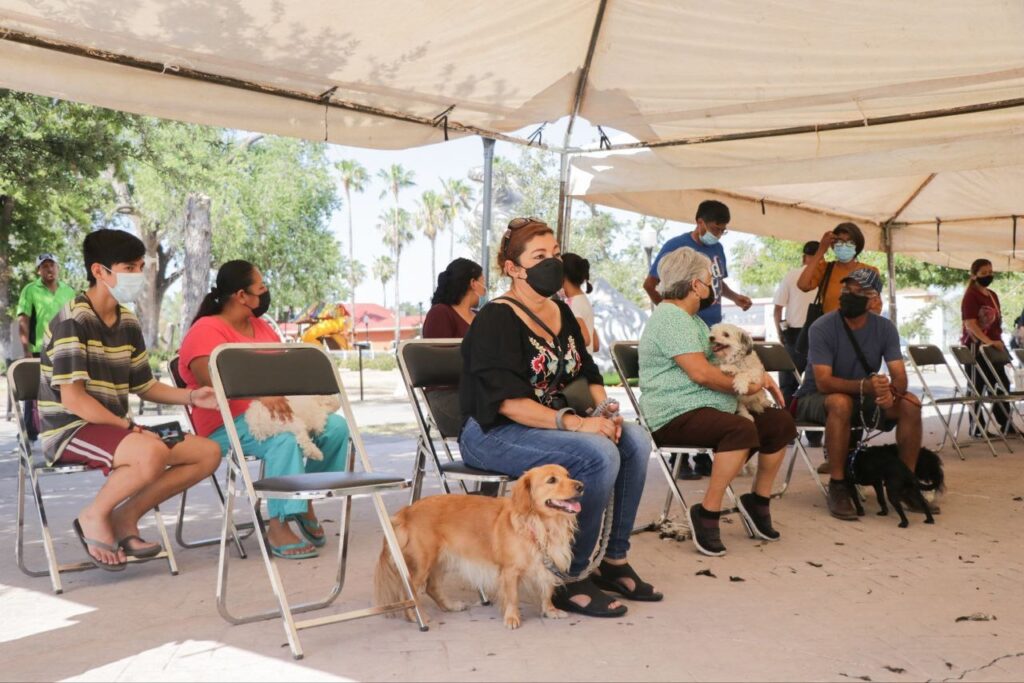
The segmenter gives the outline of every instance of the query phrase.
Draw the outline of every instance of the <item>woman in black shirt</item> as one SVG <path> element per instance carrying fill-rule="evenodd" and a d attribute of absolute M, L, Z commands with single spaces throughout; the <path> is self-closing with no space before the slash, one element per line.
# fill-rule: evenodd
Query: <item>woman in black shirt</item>
<path fill-rule="evenodd" d="M 511 289 L 480 310 L 462 344 L 464 362 L 460 399 L 464 422 L 459 444 L 462 455 L 468 465 L 517 477 L 530 468 L 546 464 L 560 464 L 585 485 L 569 574 L 576 578 L 557 590 L 553 602 L 561 609 L 594 616 L 621 616 L 627 609 L 600 589 L 615 592 L 633 600 L 656 601 L 663 597 L 641 579 L 626 561 L 631 533 L 644 484 L 651 447 L 647 434 L 637 425 L 623 423 L 615 402 L 608 403 L 600 372 L 587 351 L 576 318 L 565 304 L 549 298 L 562 286 L 563 276 L 559 247 L 549 226 L 536 219 L 519 218 L 511 221 L 499 248 L 498 261 L 503 273 L 511 279 Z M 599 415 L 587 417 L 566 411 L 561 391 L 580 375 L 585 378 Z M 607 506 L 610 502 L 614 506 L 606 553 L 599 567 L 589 577 L 582 577 L 596 548 Z"/>

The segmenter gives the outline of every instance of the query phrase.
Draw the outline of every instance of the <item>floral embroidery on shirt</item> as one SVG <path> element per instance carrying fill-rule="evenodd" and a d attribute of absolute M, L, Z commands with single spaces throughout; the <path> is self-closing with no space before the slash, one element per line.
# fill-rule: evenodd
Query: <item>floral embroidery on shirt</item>
<path fill-rule="evenodd" d="M 558 365 L 558 358 L 555 350 L 531 336 L 527 337 L 537 353 L 530 361 L 531 381 L 538 399 L 542 396 L 557 373 Z M 581 366 L 581 359 L 573 336 L 569 336 L 565 356 L 565 372 L 559 386 L 555 386 L 555 391 L 561 391 L 578 373 Z"/>

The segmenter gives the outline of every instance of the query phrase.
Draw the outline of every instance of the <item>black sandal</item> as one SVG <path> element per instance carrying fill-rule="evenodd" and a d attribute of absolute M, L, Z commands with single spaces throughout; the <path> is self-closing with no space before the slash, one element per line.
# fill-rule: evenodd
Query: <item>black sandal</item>
<path fill-rule="evenodd" d="M 555 607 L 564 611 L 600 618 L 613 618 L 625 615 L 628 609 L 625 605 L 620 604 L 618 608 L 610 608 L 610 604 L 617 600 L 599 590 L 593 581 L 589 578 L 556 587 L 551 601 Z M 579 595 L 585 595 L 591 598 L 589 602 L 584 608 L 569 598 Z"/>
<path fill-rule="evenodd" d="M 653 586 L 642 581 L 635 571 L 629 564 L 617 565 L 603 561 L 591 576 L 595 585 L 605 591 L 617 593 L 630 600 L 650 602 L 656 602 L 663 600 L 663 594 L 654 590 Z M 634 588 L 631 592 L 621 583 L 621 579 L 631 579 L 634 583 Z"/>

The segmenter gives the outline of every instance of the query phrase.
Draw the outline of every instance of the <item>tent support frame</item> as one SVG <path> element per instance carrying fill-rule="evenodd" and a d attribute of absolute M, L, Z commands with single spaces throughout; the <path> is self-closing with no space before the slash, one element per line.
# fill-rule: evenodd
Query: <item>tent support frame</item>
<path fill-rule="evenodd" d="M 883 228 L 887 270 L 889 306 L 889 319 L 894 325 L 898 325 L 896 294 L 896 277 L 895 264 L 893 246 L 893 226 L 891 222 L 887 222 L 881 227 Z"/>

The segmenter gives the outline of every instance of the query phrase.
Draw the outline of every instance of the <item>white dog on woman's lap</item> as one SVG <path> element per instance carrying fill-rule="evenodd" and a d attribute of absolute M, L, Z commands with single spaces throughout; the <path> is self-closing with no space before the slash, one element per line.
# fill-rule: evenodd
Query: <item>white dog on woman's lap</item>
<path fill-rule="evenodd" d="M 738 395 L 737 415 L 753 420 L 753 413 L 761 413 L 773 404 L 764 391 L 751 395 L 746 395 L 750 384 L 762 382 L 766 372 L 754 349 L 753 338 L 739 326 L 726 323 L 718 323 L 711 328 L 710 343 L 718 361 L 717 365 L 720 370 L 733 378 L 733 387 Z"/>
<path fill-rule="evenodd" d="M 336 395 L 315 395 L 313 396 L 292 396 L 286 397 L 292 411 L 291 419 L 285 420 L 275 417 L 263 403 L 258 400 L 253 401 L 245 413 L 246 422 L 253 437 L 259 440 L 263 440 L 280 433 L 288 432 L 293 433 L 300 448 L 307 458 L 319 461 L 323 460 L 323 453 L 312 440 L 311 436 L 322 434 L 326 426 L 328 416 L 340 408 L 340 398 Z"/>

